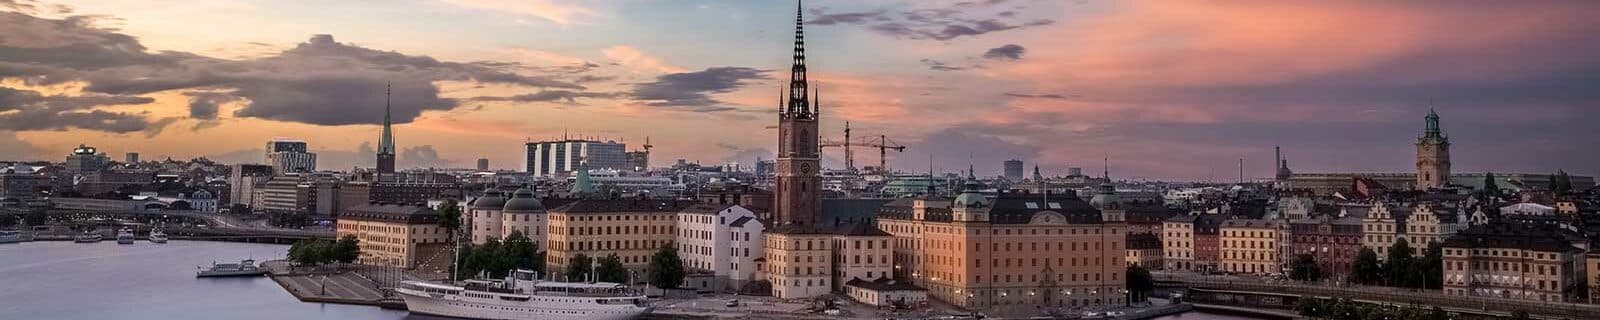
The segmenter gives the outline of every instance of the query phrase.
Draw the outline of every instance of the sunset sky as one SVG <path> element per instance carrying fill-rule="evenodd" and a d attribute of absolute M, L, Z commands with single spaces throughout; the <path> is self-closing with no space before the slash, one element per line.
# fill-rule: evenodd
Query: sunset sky
<path fill-rule="evenodd" d="M 1414 143 L 1429 107 L 1437 109 L 1451 142 L 1455 172 L 1600 173 L 1600 1 L 1303 1 L 809 0 L 805 11 L 809 74 L 821 91 L 824 139 L 839 140 L 846 120 L 859 137 L 886 135 L 910 148 L 890 155 L 891 167 L 914 170 L 964 170 L 970 158 L 981 175 L 998 175 L 1002 159 L 1019 158 L 1057 175 L 1074 165 L 1096 173 L 1107 156 L 1116 179 L 1234 180 L 1242 157 L 1250 178 L 1270 176 L 1273 145 L 1281 145 L 1296 172 L 1413 170 Z M 522 170 L 524 141 L 580 135 L 628 142 L 632 150 L 649 135 L 658 167 L 680 158 L 712 165 L 772 156 L 780 79 L 787 78 L 795 14 L 794 1 L 630 0 L 409 0 L 379 1 L 219 0 L 195 1 L 137 0 L 52 1 L 0 0 L 0 160 L 61 160 L 80 142 L 96 146 L 120 160 L 124 152 L 139 152 L 146 159 L 207 157 L 224 162 L 260 162 L 260 148 L 274 136 L 308 140 L 325 170 L 370 166 L 383 115 L 385 83 L 392 83 L 400 167 L 467 167 L 483 156 L 497 168 Z M 860 149 L 857 165 L 877 163 L 877 150 Z M 825 151 L 832 164 L 845 157 L 835 149 Z"/>

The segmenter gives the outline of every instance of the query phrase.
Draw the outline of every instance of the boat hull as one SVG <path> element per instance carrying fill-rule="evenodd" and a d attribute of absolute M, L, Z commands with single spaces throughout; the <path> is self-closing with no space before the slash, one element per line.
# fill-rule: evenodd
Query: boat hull
<path fill-rule="evenodd" d="M 248 277 L 261 276 L 267 273 L 265 270 L 255 270 L 253 271 L 199 271 L 196 276 L 197 278 L 214 277 Z"/>
<path fill-rule="evenodd" d="M 596 309 L 574 308 L 564 308 L 558 305 L 507 304 L 478 302 L 449 296 L 432 294 L 404 289 L 396 290 L 404 300 L 409 312 L 428 315 L 458 318 L 500 320 L 549 319 L 576 320 L 628 320 L 637 319 L 651 311 L 650 307 L 606 308 Z"/>

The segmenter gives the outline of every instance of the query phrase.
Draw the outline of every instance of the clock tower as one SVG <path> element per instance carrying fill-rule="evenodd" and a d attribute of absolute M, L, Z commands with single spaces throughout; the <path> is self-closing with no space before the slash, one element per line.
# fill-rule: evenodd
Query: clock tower
<path fill-rule="evenodd" d="M 1416 144 L 1417 152 L 1416 164 L 1417 168 L 1417 173 L 1415 189 L 1419 190 L 1440 189 L 1448 186 L 1451 173 L 1451 165 L 1449 149 L 1451 144 L 1446 136 L 1442 134 L 1439 124 L 1439 117 L 1431 107 L 1425 119 L 1425 130 L 1423 135 L 1419 137 Z"/>
<path fill-rule="evenodd" d="M 778 152 L 776 162 L 776 183 L 774 193 L 774 225 L 805 228 L 815 227 L 819 216 L 819 198 L 820 178 L 818 117 L 819 105 L 814 101 L 815 97 L 808 97 L 809 85 L 806 75 L 802 12 L 797 12 L 791 76 L 785 97 L 780 97 Z"/>

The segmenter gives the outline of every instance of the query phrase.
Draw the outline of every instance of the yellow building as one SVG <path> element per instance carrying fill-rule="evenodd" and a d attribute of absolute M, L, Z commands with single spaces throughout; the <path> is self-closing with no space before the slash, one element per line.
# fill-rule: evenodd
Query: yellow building
<path fill-rule="evenodd" d="M 548 209 L 548 240 L 547 270 L 560 281 L 573 257 L 581 254 L 597 260 L 612 254 L 618 255 L 624 266 L 642 278 L 648 270 L 649 262 L 658 249 L 672 244 L 677 237 L 676 216 L 677 212 L 689 206 L 691 202 L 670 200 L 618 199 L 606 200 L 584 199 L 554 208 Z"/>
<path fill-rule="evenodd" d="M 1162 224 L 1161 238 L 1164 257 L 1165 270 L 1182 271 L 1191 271 L 1196 269 L 1195 258 L 1195 223 L 1198 216 L 1188 215 L 1180 215 L 1165 220 Z"/>
<path fill-rule="evenodd" d="M 766 235 L 764 250 L 766 261 L 764 268 L 768 279 L 772 285 L 772 295 L 777 298 L 786 299 L 798 299 L 815 297 L 832 292 L 832 281 L 831 242 L 835 236 L 831 234 L 790 226 L 782 226 Z"/>
<path fill-rule="evenodd" d="M 895 276 L 927 289 L 929 297 L 965 308 L 979 310 L 1036 310 L 1040 307 L 1070 307 L 1123 305 L 1126 224 L 1105 217 L 1086 202 L 1071 194 L 1003 193 L 991 200 L 969 185 L 965 192 L 951 201 L 935 199 L 901 199 L 888 204 L 879 211 L 878 220 L 879 228 L 895 236 Z"/>
<path fill-rule="evenodd" d="M 436 213 L 428 207 L 374 203 L 347 208 L 340 216 L 336 224 L 336 234 L 340 239 L 347 235 L 356 235 L 361 251 L 359 263 L 369 265 L 415 268 L 420 262 L 437 260 L 442 257 L 444 265 L 451 261 L 446 254 L 449 240 L 447 232 L 439 226 Z"/>
<path fill-rule="evenodd" d="M 1280 225 L 1276 221 L 1262 220 L 1237 219 L 1224 221 L 1219 231 L 1219 259 L 1221 271 L 1232 273 L 1265 274 L 1279 273 L 1278 264 L 1281 258 L 1278 254 L 1278 234 Z"/>
<path fill-rule="evenodd" d="M 1585 254 L 1573 243 L 1587 241 L 1580 235 L 1548 225 L 1490 224 L 1471 227 L 1443 242 L 1442 253 L 1444 282 L 1443 291 L 1449 295 L 1509 298 L 1535 301 L 1574 302 L 1583 294 L 1580 284 L 1593 281 L 1594 275 L 1586 273 L 1592 267 L 1586 266 Z"/>
<path fill-rule="evenodd" d="M 1126 262 L 1128 266 L 1136 266 L 1148 269 L 1157 270 L 1164 267 L 1163 261 L 1164 255 L 1161 238 L 1155 234 L 1147 233 L 1128 234 L 1126 241 Z"/>

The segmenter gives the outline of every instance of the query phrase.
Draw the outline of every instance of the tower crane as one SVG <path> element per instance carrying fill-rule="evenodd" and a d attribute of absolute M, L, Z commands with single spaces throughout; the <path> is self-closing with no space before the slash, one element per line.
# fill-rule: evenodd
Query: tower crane
<path fill-rule="evenodd" d="M 853 155 L 853 149 L 857 147 L 868 147 L 880 149 L 880 163 L 878 167 L 879 170 L 887 171 L 886 163 L 887 155 L 887 151 L 892 150 L 903 153 L 906 147 L 897 143 L 890 139 L 885 135 L 880 135 L 878 139 L 868 139 L 860 141 L 852 140 L 851 131 L 848 121 L 844 127 L 845 137 L 843 141 L 824 141 L 818 146 L 821 148 L 833 148 L 837 147 L 845 149 L 845 159 L 847 169 L 855 171 Z"/>

